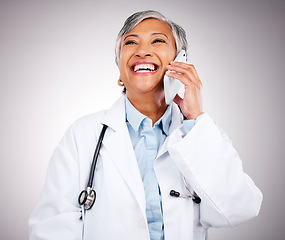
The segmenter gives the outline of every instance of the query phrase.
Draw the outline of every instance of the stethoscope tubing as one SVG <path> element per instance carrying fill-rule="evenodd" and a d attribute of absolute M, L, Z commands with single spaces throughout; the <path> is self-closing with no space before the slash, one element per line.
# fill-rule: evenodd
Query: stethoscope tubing
<path fill-rule="evenodd" d="M 105 133 L 108 126 L 104 124 L 103 123 L 103 127 L 101 132 L 99 138 L 94 154 L 93 159 L 90 170 L 89 178 L 87 187 L 90 187 L 92 189 L 93 180 L 94 178 L 94 174 L 98 157 L 99 153 L 102 143 L 104 136 Z"/>

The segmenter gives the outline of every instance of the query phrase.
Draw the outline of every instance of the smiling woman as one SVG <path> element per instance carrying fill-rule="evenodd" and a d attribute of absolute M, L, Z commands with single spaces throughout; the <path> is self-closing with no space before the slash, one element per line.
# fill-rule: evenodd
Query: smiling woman
<path fill-rule="evenodd" d="M 173 61 L 179 52 L 187 49 L 186 35 L 182 28 L 155 11 L 142 11 L 134 14 L 127 19 L 117 38 L 116 47 L 116 60 L 120 73 L 119 83 L 125 87 L 125 94 L 108 110 L 95 113 L 80 119 L 71 126 L 55 151 L 49 166 L 45 185 L 37 205 L 30 219 L 30 239 L 108 239 L 131 240 L 135 239 L 166 240 L 205 240 L 207 236 L 207 228 L 233 226 L 254 217 L 258 214 L 262 200 L 262 194 L 248 175 L 243 172 L 241 160 L 226 135 L 202 109 L 202 83 L 193 65 L 183 62 Z M 163 81 L 165 74 L 181 82 L 185 89 L 183 100 L 178 94 L 170 104 L 166 105 Z M 87 185 L 87 190 L 83 191 L 78 200 L 78 195 Z M 95 159 L 90 170 L 93 154 Z M 99 146 L 93 153 L 97 141 Z"/>

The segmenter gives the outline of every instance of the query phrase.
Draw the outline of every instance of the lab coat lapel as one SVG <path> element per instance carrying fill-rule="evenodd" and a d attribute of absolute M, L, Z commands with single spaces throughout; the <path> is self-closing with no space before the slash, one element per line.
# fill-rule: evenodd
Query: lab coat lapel
<path fill-rule="evenodd" d="M 137 162 L 132 145 L 128 130 L 126 125 L 125 114 L 125 100 L 123 95 L 109 110 L 106 114 L 101 123 L 108 125 L 110 129 L 108 134 L 107 132 L 102 144 L 110 155 L 112 160 L 116 166 L 120 174 L 133 193 L 144 215 L 145 215 L 145 197 L 144 190 Z"/>
<path fill-rule="evenodd" d="M 158 153 L 157 158 L 158 158 L 164 154 L 166 151 L 167 153 L 167 149 L 169 138 L 169 137 L 174 131 L 176 129 L 183 123 L 183 117 L 177 105 L 173 103 L 171 104 L 172 110 L 171 108 L 172 114 L 171 123 L 169 131 L 169 135 L 165 140 Z M 181 133 L 181 137 L 182 139 L 182 135 Z"/>

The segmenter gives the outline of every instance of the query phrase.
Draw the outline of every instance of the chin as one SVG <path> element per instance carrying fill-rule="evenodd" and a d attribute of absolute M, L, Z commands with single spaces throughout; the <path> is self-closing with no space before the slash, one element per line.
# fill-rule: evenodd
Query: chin
<path fill-rule="evenodd" d="M 151 86 L 146 86 L 148 87 L 144 86 L 146 87 L 140 87 L 135 89 L 135 92 L 133 88 L 133 92 L 136 94 L 147 95 L 152 96 L 150 95 L 156 96 L 160 96 L 164 97 L 164 91 L 163 87 Z"/>

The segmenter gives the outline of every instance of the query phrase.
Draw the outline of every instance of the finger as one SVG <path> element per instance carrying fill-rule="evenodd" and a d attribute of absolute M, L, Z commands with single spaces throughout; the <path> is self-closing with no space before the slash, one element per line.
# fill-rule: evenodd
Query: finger
<path fill-rule="evenodd" d="M 189 73 L 195 77 L 195 69 L 192 69 L 192 68 L 188 66 L 186 68 L 184 65 L 184 67 L 180 65 L 172 66 L 174 65 L 167 65 L 167 69 L 171 71 L 176 71 L 174 72 L 182 73 L 188 75 Z M 190 74 L 189 77 L 191 77 Z"/>
<path fill-rule="evenodd" d="M 199 76 L 198 75 L 197 71 L 194 65 L 192 64 L 181 62 L 172 62 L 171 61 L 170 66 L 176 67 L 175 66 L 179 67 L 179 66 L 185 69 L 189 70 L 193 72 L 196 78 L 200 80 Z"/>
<path fill-rule="evenodd" d="M 171 60 L 170 65 L 177 65 L 184 66 L 186 68 L 189 66 L 193 66 L 193 64 L 182 62 L 176 61 L 172 61 Z"/>
<path fill-rule="evenodd" d="M 201 82 L 197 72 L 193 64 L 186 63 L 180 62 L 172 62 L 171 61 L 170 66 L 176 67 L 180 67 L 186 69 L 187 71 L 191 71 L 200 82 L 201 85 L 203 83 Z"/>
<path fill-rule="evenodd" d="M 168 65 L 167 68 L 168 70 L 177 72 L 183 74 L 184 74 L 189 77 L 190 80 L 194 82 L 197 86 L 202 86 L 202 83 L 194 67 L 187 64 L 182 66 L 182 65 L 178 64 L 180 65 Z"/>
<path fill-rule="evenodd" d="M 201 83 L 194 77 L 193 73 L 187 72 L 183 73 L 176 71 L 174 72 L 168 71 L 166 72 L 167 76 L 180 80 L 185 86 L 191 86 L 192 84 L 196 86 L 197 88 L 201 88 Z"/>
<path fill-rule="evenodd" d="M 175 66 L 179 66 L 186 69 L 193 68 L 195 71 L 195 68 L 193 64 L 182 62 L 173 61 L 168 65 Z"/>
<path fill-rule="evenodd" d="M 169 71 L 168 72 L 167 70 L 166 75 L 172 78 L 174 78 L 182 82 L 185 86 L 189 86 L 191 83 L 191 81 L 187 80 L 187 79 L 183 74 Z"/>

